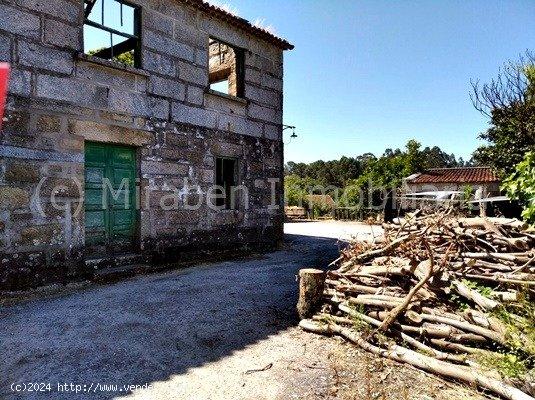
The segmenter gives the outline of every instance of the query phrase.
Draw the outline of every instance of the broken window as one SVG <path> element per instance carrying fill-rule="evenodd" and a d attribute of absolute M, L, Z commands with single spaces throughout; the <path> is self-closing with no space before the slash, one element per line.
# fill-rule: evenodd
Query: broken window
<path fill-rule="evenodd" d="M 216 185 L 220 187 L 217 191 L 216 206 L 226 209 L 234 209 L 236 199 L 234 198 L 235 190 L 233 190 L 236 185 L 237 179 L 237 160 L 230 158 L 216 158 Z"/>
<path fill-rule="evenodd" d="M 209 83 L 212 90 L 236 97 L 244 98 L 244 53 L 243 49 L 238 48 L 212 38 L 209 38 Z"/>
<path fill-rule="evenodd" d="M 84 0 L 84 52 L 89 55 L 122 63 L 131 66 L 140 67 L 140 21 L 141 9 L 122 0 Z"/>

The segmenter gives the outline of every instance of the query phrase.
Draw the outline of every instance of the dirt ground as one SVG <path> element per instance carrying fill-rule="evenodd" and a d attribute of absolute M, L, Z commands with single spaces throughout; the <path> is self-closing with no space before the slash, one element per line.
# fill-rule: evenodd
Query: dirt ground
<path fill-rule="evenodd" d="M 477 394 L 409 367 L 374 357 L 347 344 L 339 338 L 328 338 L 304 332 L 298 328 L 294 309 L 297 298 L 296 273 L 302 267 L 324 267 L 335 258 L 344 239 L 354 236 L 363 239 L 371 234 L 380 234 L 380 228 L 353 223 L 319 222 L 287 224 L 285 248 L 275 252 L 243 260 L 206 265 L 154 275 L 142 276 L 112 285 L 80 285 L 48 296 L 21 301 L 0 307 L 0 399 L 119 399 L 124 397 L 135 399 L 447 399 L 475 399 Z"/>

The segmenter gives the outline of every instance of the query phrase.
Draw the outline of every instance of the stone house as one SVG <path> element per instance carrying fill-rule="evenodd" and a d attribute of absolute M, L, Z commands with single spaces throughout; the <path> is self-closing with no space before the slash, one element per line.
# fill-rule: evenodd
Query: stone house
<path fill-rule="evenodd" d="M 490 167 L 458 167 L 456 168 L 441 168 L 429 169 L 419 173 L 414 174 L 404 179 L 404 191 L 408 193 L 462 191 L 469 187 L 474 191 L 480 189 L 482 197 L 494 196 L 500 194 L 500 180 Z"/>
<path fill-rule="evenodd" d="M 9 62 L 12 68 L 5 114 L 0 134 L 0 290 L 18 290 L 49 283 L 89 278 L 137 265 L 145 268 L 239 248 L 272 247 L 282 239 L 283 209 L 282 183 L 283 168 L 282 113 L 283 91 L 283 51 L 294 48 L 290 43 L 230 13 L 199 0 L 0 0 L 0 62 Z"/>

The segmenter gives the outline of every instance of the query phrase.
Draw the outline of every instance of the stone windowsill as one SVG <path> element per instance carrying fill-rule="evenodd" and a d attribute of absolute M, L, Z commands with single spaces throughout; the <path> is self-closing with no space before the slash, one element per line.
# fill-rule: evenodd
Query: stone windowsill
<path fill-rule="evenodd" d="M 118 70 L 137 75 L 147 77 L 151 75 L 144 70 L 130 66 L 114 61 L 92 56 L 82 53 L 76 53 L 76 60 L 90 63 L 99 65 Z"/>
<path fill-rule="evenodd" d="M 241 98 L 216 91 L 212 89 L 206 89 L 205 94 L 207 94 L 226 99 L 232 101 L 236 102 L 245 106 L 247 106 L 248 102 L 246 99 Z"/>

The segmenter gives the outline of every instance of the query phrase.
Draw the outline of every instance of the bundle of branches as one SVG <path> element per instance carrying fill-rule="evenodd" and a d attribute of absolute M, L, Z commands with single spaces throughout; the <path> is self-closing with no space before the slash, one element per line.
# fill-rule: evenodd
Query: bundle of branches
<path fill-rule="evenodd" d="M 346 249 L 336 261 L 339 268 L 326 273 L 321 311 L 310 319 L 303 319 L 299 325 L 306 330 L 327 334 L 338 334 L 370 352 L 485 389 L 508 399 L 532 399 L 535 391 L 535 307 L 532 301 L 535 297 L 535 234 L 518 220 L 499 218 L 462 218 L 453 216 L 451 210 L 427 215 L 415 213 L 385 226 L 385 235 L 380 243 L 355 243 Z"/>

